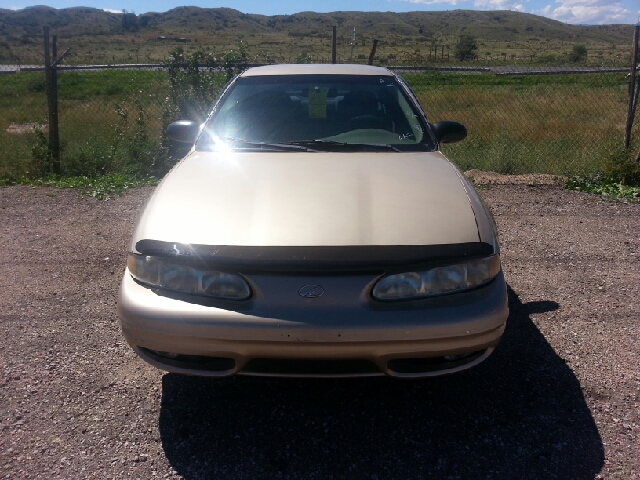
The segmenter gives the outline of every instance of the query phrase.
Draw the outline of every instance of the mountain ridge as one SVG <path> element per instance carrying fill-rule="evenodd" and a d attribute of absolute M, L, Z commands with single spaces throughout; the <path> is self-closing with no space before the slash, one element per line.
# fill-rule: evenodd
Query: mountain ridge
<path fill-rule="evenodd" d="M 29 49 L 40 42 L 43 26 L 48 25 L 61 41 L 76 43 L 75 52 L 91 51 L 98 55 L 115 57 L 122 56 L 151 59 L 166 56 L 168 47 L 141 45 L 164 37 L 169 40 L 179 38 L 193 42 L 189 47 L 193 50 L 205 44 L 227 51 L 234 48 L 243 40 L 255 56 L 266 50 L 273 51 L 270 58 L 276 61 L 292 59 L 304 53 L 317 56 L 326 49 L 334 24 L 338 29 L 338 41 L 342 58 L 352 57 L 359 58 L 369 52 L 373 38 L 380 40 L 381 55 L 426 56 L 439 48 L 441 60 L 451 50 L 460 35 L 467 34 L 478 38 L 480 48 L 479 55 L 489 57 L 501 56 L 505 58 L 529 55 L 563 55 L 575 44 L 586 44 L 591 51 L 597 51 L 604 61 L 620 57 L 631 43 L 633 26 L 622 24 L 588 26 L 567 24 L 541 16 L 511 11 L 487 11 L 453 10 L 434 12 L 419 11 L 398 13 L 341 11 L 322 13 L 305 11 L 289 15 L 270 16 L 246 13 L 230 8 L 204 8 L 188 6 L 177 7 L 166 12 L 114 13 L 90 7 L 77 7 L 61 9 L 45 6 L 34 6 L 19 10 L 0 9 L 0 60 L 28 55 Z M 356 30 L 356 43 L 351 47 L 354 26 Z M 110 53 L 95 53 L 102 48 L 108 49 Z M 102 36 L 102 45 L 94 40 Z"/>

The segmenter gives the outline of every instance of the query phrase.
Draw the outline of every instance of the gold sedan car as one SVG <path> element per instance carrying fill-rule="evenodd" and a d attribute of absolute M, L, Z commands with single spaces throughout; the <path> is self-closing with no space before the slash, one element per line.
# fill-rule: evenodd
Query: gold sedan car
<path fill-rule="evenodd" d="M 439 149 L 440 144 L 462 140 L 467 134 L 464 126 L 455 122 L 429 123 L 411 90 L 400 77 L 383 68 L 353 65 L 277 65 L 249 69 L 226 87 L 203 125 L 184 120 L 170 125 L 167 134 L 175 140 L 194 144 L 189 154 L 163 179 L 143 211 L 132 238 L 118 306 L 123 334 L 138 355 L 151 364 L 167 371 L 206 376 L 251 375 L 278 376 L 364 376 L 383 375 L 414 378 L 455 372 L 474 366 L 489 357 L 502 336 L 508 314 L 506 286 L 501 267 L 498 242 L 492 217 L 470 183 Z"/>

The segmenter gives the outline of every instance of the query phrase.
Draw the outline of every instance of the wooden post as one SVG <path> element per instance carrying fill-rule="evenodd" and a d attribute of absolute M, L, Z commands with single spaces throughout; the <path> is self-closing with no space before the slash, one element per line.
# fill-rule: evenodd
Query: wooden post
<path fill-rule="evenodd" d="M 44 67 L 45 71 L 46 91 L 48 103 L 49 111 L 49 119 L 50 121 L 51 107 L 50 109 L 51 103 L 50 104 L 51 95 L 50 91 L 51 81 L 51 66 L 50 52 L 49 35 L 49 29 L 48 25 L 43 27 L 44 43 Z"/>
<path fill-rule="evenodd" d="M 337 62 L 337 27 L 333 25 L 332 32 L 333 32 L 332 39 L 332 64 L 336 64 Z"/>
<path fill-rule="evenodd" d="M 379 40 L 375 39 L 374 38 L 372 48 L 368 61 L 368 65 L 373 65 L 373 62 L 375 55 L 377 47 L 378 41 Z"/>
<path fill-rule="evenodd" d="M 59 122 L 58 121 L 58 103 L 57 80 L 57 65 L 53 64 L 51 67 L 51 106 L 49 128 L 49 138 L 50 148 L 52 152 L 53 162 L 52 168 L 54 174 L 61 174 L 60 155 Z M 52 57 L 54 61 L 58 58 L 57 47 L 57 36 L 53 34 L 52 41 Z"/>
<path fill-rule="evenodd" d="M 48 148 L 52 156 L 52 169 L 53 173 L 60 174 L 60 153 L 58 123 L 57 78 L 55 67 L 52 67 L 49 31 L 49 26 L 43 27 L 44 41 L 44 56 L 45 66 L 46 88 L 48 107 L 49 137 L 48 142 Z M 57 55 L 57 37 L 53 36 L 53 53 L 54 59 Z"/>
<path fill-rule="evenodd" d="M 638 50 L 638 42 L 640 31 L 640 22 L 635 25 L 632 49 L 632 58 L 629 85 L 629 96 L 627 116 L 624 141 L 624 145 L 625 149 L 629 148 L 631 134 L 635 113 L 635 104 L 634 100 L 636 96 L 636 73 Z"/>

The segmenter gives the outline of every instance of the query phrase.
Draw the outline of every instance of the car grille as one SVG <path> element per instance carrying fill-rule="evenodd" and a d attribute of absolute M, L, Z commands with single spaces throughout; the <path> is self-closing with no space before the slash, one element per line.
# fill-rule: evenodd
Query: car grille
<path fill-rule="evenodd" d="M 321 377 L 325 376 L 329 377 L 342 376 L 377 376 L 383 374 L 373 362 L 358 359 L 346 360 L 316 359 L 297 359 L 295 360 L 283 359 L 257 358 L 249 361 L 239 373 L 242 374 L 268 376 L 290 376 Z"/>

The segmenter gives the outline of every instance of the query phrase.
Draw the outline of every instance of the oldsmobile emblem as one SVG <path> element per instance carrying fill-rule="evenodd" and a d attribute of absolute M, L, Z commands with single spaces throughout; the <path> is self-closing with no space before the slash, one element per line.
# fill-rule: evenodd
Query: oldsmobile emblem
<path fill-rule="evenodd" d="M 318 298 L 324 294 L 324 289 L 319 285 L 305 285 L 298 291 L 299 295 L 306 298 Z"/>

